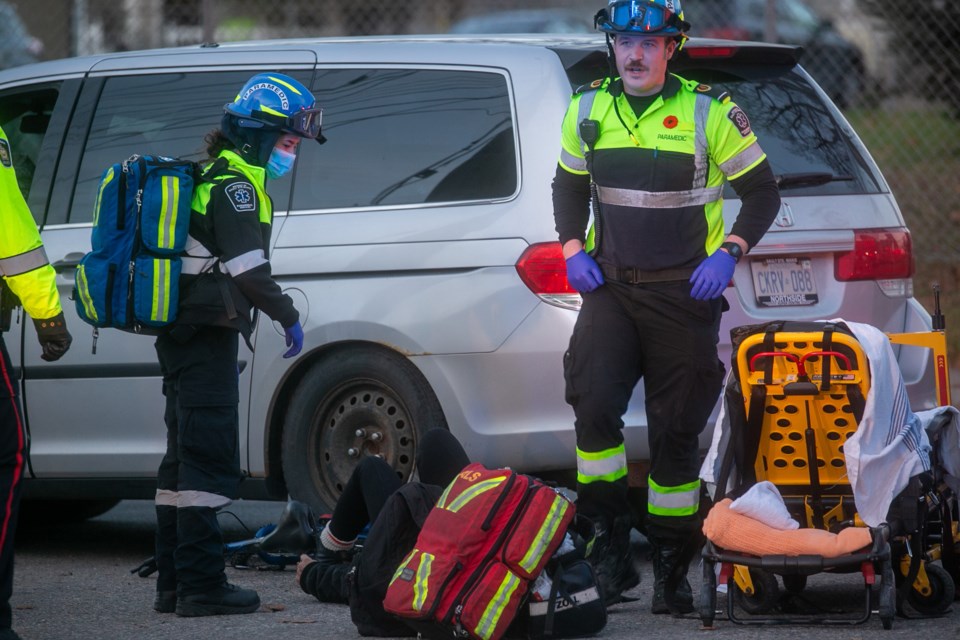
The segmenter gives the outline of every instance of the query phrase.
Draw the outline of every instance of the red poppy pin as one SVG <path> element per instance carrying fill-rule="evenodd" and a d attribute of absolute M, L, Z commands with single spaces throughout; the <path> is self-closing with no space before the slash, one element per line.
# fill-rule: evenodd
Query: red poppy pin
<path fill-rule="evenodd" d="M 666 128 L 671 129 L 675 128 L 678 124 L 678 120 L 676 116 L 670 115 L 663 120 L 663 124 Z"/>

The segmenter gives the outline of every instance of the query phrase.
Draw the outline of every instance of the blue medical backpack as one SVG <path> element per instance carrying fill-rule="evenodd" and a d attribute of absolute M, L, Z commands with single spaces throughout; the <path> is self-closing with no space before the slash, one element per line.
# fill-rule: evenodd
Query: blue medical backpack
<path fill-rule="evenodd" d="M 161 156 L 134 155 L 124 161 L 113 165 L 104 172 L 98 189 L 91 240 L 92 250 L 84 256 L 77 267 L 74 297 L 79 317 L 95 327 L 111 327 L 137 333 L 156 334 L 175 320 L 178 306 L 181 257 L 185 248 L 190 223 L 192 194 L 197 181 L 203 179 L 201 166 L 196 162 Z"/>

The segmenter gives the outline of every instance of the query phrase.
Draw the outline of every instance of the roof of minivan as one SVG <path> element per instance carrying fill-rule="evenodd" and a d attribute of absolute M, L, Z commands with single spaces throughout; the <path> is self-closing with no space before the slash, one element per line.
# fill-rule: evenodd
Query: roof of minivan
<path fill-rule="evenodd" d="M 116 52 L 60 59 L 16 67 L 0 71 L 0 84 L 19 80 L 84 74 L 105 60 L 118 61 L 127 58 L 140 58 L 145 56 L 224 51 L 256 51 L 269 48 L 275 51 L 313 50 L 319 52 L 332 45 L 351 47 L 389 46 L 396 47 L 441 43 L 449 45 L 517 47 L 532 46 L 567 52 L 565 64 L 569 64 L 569 58 L 597 51 L 606 52 L 603 34 L 520 34 L 516 35 L 418 35 L 303 38 L 217 43 L 155 49 Z M 801 49 L 795 46 L 763 43 L 693 38 L 685 46 L 686 51 L 707 48 L 728 48 L 750 56 L 752 60 L 768 60 L 771 53 L 782 62 L 798 60 Z"/>

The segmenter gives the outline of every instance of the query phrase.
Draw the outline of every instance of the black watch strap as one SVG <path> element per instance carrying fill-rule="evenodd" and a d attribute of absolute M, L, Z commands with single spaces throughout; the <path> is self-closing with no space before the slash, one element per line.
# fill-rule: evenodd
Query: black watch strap
<path fill-rule="evenodd" d="M 743 256 L 743 251 L 741 247 L 738 243 L 730 241 L 731 242 L 725 242 L 720 245 L 720 249 L 725 249 L 738 263 Z"/>

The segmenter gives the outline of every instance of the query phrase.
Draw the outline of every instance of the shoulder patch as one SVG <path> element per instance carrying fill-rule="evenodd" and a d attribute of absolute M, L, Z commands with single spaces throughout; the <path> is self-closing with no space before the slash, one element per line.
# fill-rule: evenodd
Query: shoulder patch
<path fill-rule="evenodd" d="M 707 94 L 722 103 L 726 103 L 730 100 L 731 96 L 729 92 L 714 88 L 710 85 L 699 83 L 694 89 L 695 92 Z"/>
<path fill-rule="evenodd" d="M 9 143 L 6 139 L 0 139 L 0 164 L 5 167 L 9 168 L 12 167 L 12 158 Z"/>
<path fill-rule="evenodd" d="M 225 188 L 225 192 L 233 208 L 238 212 L 247 212 L 256 210 L 257 206 L 257 199 L 256 192 L 252 184 L 248 182 L 236 182 L 229 185 Z"/>
<path fill-rule="evenodd" d="M 601 78 L 592 81 L 581 86 L 576 89 L 575 94 L 580 94 L 589 91 L 596 90 L 602 87 L 605 79 Z"/>
<path fill-rule="evenodd" d="M 737 129 L 742 137 L 748 137 L 752 132 L 750 123 L 746 114 L 741 110 L 739 106 L 735 106 L 728 112 L 727 116 Z"/>

